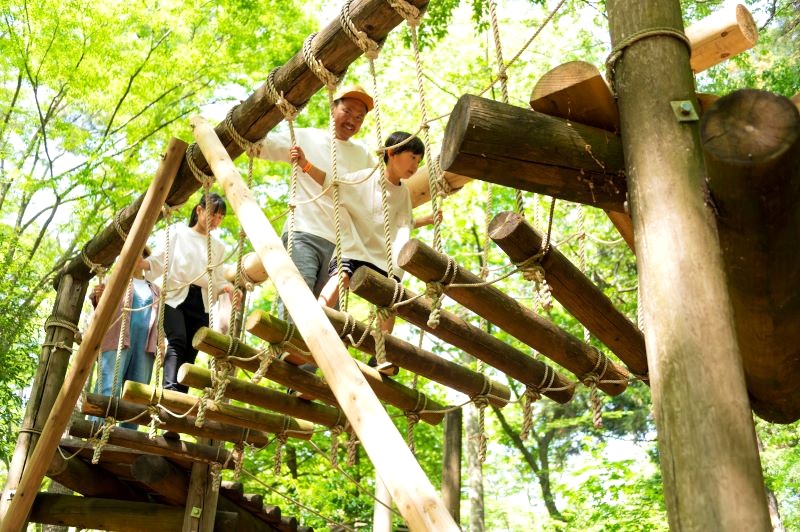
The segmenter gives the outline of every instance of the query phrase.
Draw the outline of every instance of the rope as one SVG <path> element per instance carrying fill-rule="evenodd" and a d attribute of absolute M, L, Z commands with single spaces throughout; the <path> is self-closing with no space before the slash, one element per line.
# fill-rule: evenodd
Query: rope
<path fill-rule="evenodd" d="M 344 5 L 340 13 L 339 21 L 342 28 L 346 35 L 355 43 L 370 62 L 377 58 L 381 49 L 381 45 L 370 38 L 366 32 L 358 29 L 355 25 L 350 16 L 350 8 L 351 0 L 347 0 Z"/>
<path fill-rule="evenodd" d="M 352 467 L 356 461 L 359 441 L 355 431 L 351 431 L 350 434 L 347 445 L 347 465 Z"/>
<path fill-rule="evenodd" d="M 612 94 L 617 97 L 615 78 L 616 70 L 616 64 L 623 56 L 625 49 L 637 42 L 651 37 L 662 36 L 672 37 L 682 42 L 691 54 L 691 43 L 683 31 L 668 27 L 655 27 L 638 31 L 621 40 L 612 50 L 606 61 L 606 78 L 609 84 Z"/>
<path fill-rule="evenodd" d="M 438 327 L 440 320 L 441 308 L 443 295 L 447 285 L 453 283 L 457 277 L 458 273 L 458 264 L 447 254 L 447 265 L 442 278 L 438 281 L 426 283 L 426 290 L 425 295 L 431 298 L 431 312 L 428 319 L 427 325 L 432 328 Z"/>
<path fill-rule="evenodd" d="M 150 421 L 148 427 L 148 436 L 150 440 L 154 440 L 157 435 L 157 429 L 165 423 L 160 419 L 159 415 L 160 413 L 158 405 L 152 403 L 148 405 L 147 410 L 150 416 Z"/>
<path fill-rule="evenodd" d="M 221 481 L 221 474 L 222 464 L 217 462 L 213 462 L 210 466 L 210 474 L 212 481 L 212 491 L 218 492 L 220 487 Z"/>
<path fill-rule="evenodd" d="M 117 233 L 124 242 L 128 238 L 128 233 L 122 228 L 121 221 L 121 217 L 124 211 L 124 209 L 116 212 L 113 218 L 113 225 Z"/>
<path fill-rule="evenodd" d="M 197 143 L 192 143 L 188 148 L 185 155 L 186 162 L 195 179 L 204 187 L 208 188 L 214 180 L 214 177 L 206 174 L 200 170 L 194 160 L 194 154 L 197 147 Z"/>
<path fill-rule="evenodd" d="M 273 469 L 273 473 L 277 476 L 281 474 L 282 456 L 282 451 L 285 444 L 288 438 L 284 431 L 283 433 L 276 435 L 276 448 L 274 458 Z"/>
<path fill-rule="evenodd" d="M 241 475 L 244 459 L 245 448 L 244 441 L 240 441 L 235 444 L 233 449 L 232 454 L 234 465 L 233 475 L 234 481 L 238 481 Z"/>
<path fill-rule="evenodd" d="M 255 384 L 259 383 L 267 372 L 273 361 L 280 357 L 280 351 L 281 351 L 277 344 L 270 344 L 268 347 L 259 351 L 258 356 L 260 363 L 258 368 L 250 380 Z"/>
<path fill-rule="evenodd" d="M 593 427 L 597 428 L 602 428 L 603 424 L 602 419 L 602 400 L 598 393 L 598 385 L 605 373 L 608 365 L 608 359 L 602 351 L 596 350 L 598 357 L 597 361 L 593 369 L 581 379 L 583 384 L 590 388 L 590 402 L 592 410 Z"/>
<path fill-rule="evenodd" d="M 125 299 L 121 313 L 120 333 L 119 334 L 115 360 L 111 390 L 111 396 L 115 396 L 119 383 L 119 376 L 122 352 L 124 348 L 124 333 L 128 326 L 131 301 L 133 296 L 133 282 L 131 280 L 126 291 Z M 102 367 L 103 359 L 102 355 L 98 359 L 98 390 L 102 390 Z M 109 400 L 106 411 L 106 416 L 109 416 L 113 402 Z M 118 407 L 118 401 L 113 403 Z"/>
<path fill-rule="evenodd" d="M 330 90 L 334 90 L 341 80 L 340 78 L 327 69 L 321 61 L 316 58 L 314 51 L 312 47 L 312 42 L 317 33 L 313 33 L 307 37 L 302 46 L 302 54 L 305 62 L 314 75 Z"/>
<path fill-rule="evenodd" d="M 341 425 L 337 425 L 331 428 L 331 438 L 330 461 L 333 468 L 338 468 L 338 457 L 339 437 L 343 431 L 343 427 Z"/>
<path fill-rule="evenodd" d="M 98 463 L 103 449 L 108 442 L 111 433 L 115 426 L 115 419 L 109 416 L 104 419 L 104 423 L 101 429 L 101 436 L 95 447 L 91 461 L 93 465 Z"/>
<path fill-rule="evenodd" d="M 92 262 L 89 258 L 86 251 L 86 247 L 83 247 L 80 253 L 80 257 L 82 261 L 89 269 L 91 274 L 95 274 L 101 279 L 106 275 L 108 268 L 100 264 Z"/>
<path fill-rule="evenodd" d="M 407 425 L 406 438 L 408 447 L 412 454 L 416 454 L 416 451 L 414 435 L 414 430 L 416 426 L 419 422 L 420 418 L 419 414 L 412 412 L 407 412 L 406 415 L 407 421 Z"/>
<path fill-rule="evenodd" d="M 57 327 L 65 329 L 73 333 L 73 338 L 76 343 L 80 344 L 81 340 L 81 333 L 76 324 L 65 319 L 59 317 L 55 315 L 51 315 L 46 319 L 44 326 L 45 330 L 51 327 Z M 64 349 L 72 349 L 65 346 Z"/>
<path fill-rule="evenodd" d="M 525 260 L 518 263 L 514 263 L 518 270 L 522 272 L 525 279 L 534 282 L 534 290 L 540 310 L 549 311 L 552 309 L 553 301 L 551 290 L 546 278 L 546 272 L 541 262 L 551 249 L 551 241 L 552 229 L 556 200 L 553 196 L 551 203 L 547 230 L 540 249 L 532 256 Z"/>
<path fill-rule="evenodd" d="M 485 410 L 488 405 L 488 400 L 484 397 L 478 397 L 473 400 L 479 412 L 478 444 L 479 449 L 478 452 L 478 459 L 481 464 L 485 463 L 487 451 L 487 440 L 485 430 Z"/>

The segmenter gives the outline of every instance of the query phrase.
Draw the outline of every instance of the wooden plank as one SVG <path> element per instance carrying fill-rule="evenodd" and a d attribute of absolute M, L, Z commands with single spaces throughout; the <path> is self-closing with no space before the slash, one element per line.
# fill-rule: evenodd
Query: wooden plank
<path fill-rule="evenodd" d="M 448 171 L 503 185 L 544 194 L 613 211 L 624 212 L 625 191 L 624 164 L 622 148 L 618 137 L 607 131 L 472 95 L 464 95 L 459 99 L 452 112 L 446 128 L 442 147 L 441 166 Z"/>
<path fill-rule="evenodd" d="M 606 295 L 552 244 L 540 263 L 553 296 L 598 339 L 620 358 L 634 374 L 644 377 L 647 373 L 647 362 L 644 338 L 641 332 L 629 319 L 618 310 Z M 488 227 L 489 237 L 516 263 L 521 263 L 539 253 L 544 241 L 543 235 L 534 228 L 521 216 L 512 212 L 504 212 L 496 215 Z"/>
<path fill-rule="evenodd" d="M 297 398 L 241 379 L 230 378 L 225 390 L 225 397 L 244 402 L 255 406 L 329 427 L 345 424 L 346 418 L 341 411 L 337 408 Z M 179 368 L 178 377 L 178 382 L 200 390 L 212 386 L 211 374 L 209 370 L 190 364 L 184 364 Z"/>
<path fill-rule="evenodd" d="M 159 418 L 163 423 L 158 427 L 163 430 L 192 435 L 197 437 L 208 438 L 236 443 L 245 441 L 250 444 L 260 447 L 264 446 L 271 442 L 273 437 L 266 433 L 236 426 L 232 426 L 210 420 L 206 420 L 202 427 L 196 427 L 195 422 L 196 417 L 192 415 L 181 418 L 173 417 L 159 405 Z M 148 406 L 115 399 L 111 400 L 111 413 L 119 420 L 131 419 L 146 411 Z M 108 409 L 109 397 L 96 394 L 87 394 L 82 407 L 83 413 L 100 417 L 104 417 Z M 131 422 L 146 426 L 150 424 L 150 415 L 145 415 Z"/>
<path fill-rule="evenodd" d="M 368 384 L 380 399 L 404 411 L 416 411 L 422 403 L 428 405 L 426 411 L 420 413 L 420 419 L 430 424 L 438 424 L 443 420 L 446 407 L 420 392 L 403 385 L 380 373 L 376 369 L 354 360 L 358 369 L 362 372 Z M 257 329 L 266 336 L 276 338 L 280 341 L 287 337 L 288 323 L 257 309 L 248 318 L 246 322 L 246 330 Z M 283 347 L 288 350 L 302 350 L 308 347 L 295 329 L 289 337 L 290 343 Z M 306 391 L 297 386 L 298 391 Z"/>
<path fill-rule="evenodd" d="M 508 387 L 479 373 L 429 352 L 391 335 L 384 335 L 386 358 L 388 362 L 456 390 L 472 398 L 482 394 L 486 395 L 489 403 L 501 408 L 508 404 L 510 393 Z M 368 333 L 366 325 L 343 313 L 330 308 L 324 308 L 325 313 L 339 335 L 349 345 L 353 345 L 346 336 L 350 335 L 357 341 L 361 340 L 358 349 L 367 353 L 376 355 L 376 340 Z"/>
<path fill-rule="evenodd" d="M 186 143 L 173 139 L 153 181 L 148 189 L 145 199 L 126 241 L 121 256 L 112 273 L 106 288 L 95 310 L 95 317 L 89 326 L 64 382 L 51 410 L 35 449 L 22 475 L 19 485 L 6 513 L 2 526 L 4 530 L 17 530 L 22 528 L 42 479 L 87 379 L 103 338 L 127 288 L 136 264 L 139 260 L 149 234 L 160 212 L 179 163 L 183 159 Z"/>
<path fill-rule="evenodd" d="M 741 90 L 723 97 L 703 119 L 701 129 L 709 186 L 718 213 L 717 226 L 751 406 L 759 416 L 771 422 L 790 423 L 800 419 L 800 325 L 800 257 L 796 249 L 800 234 L 800 115 L 789 99 L 763 91 Z"/>
<path fill-rule="evenodd" d="M 631 208 L 637 244 L 637 261 L 646 328 L 645 333 L 654 415 L 657 428 L 665 498 L 671 530 L 771 530 L 753 423 L 713 216 L 702 194 L 706 174 L 697 122 L 677 122 L 670 101 L 694 99 L 694 80 L 689 64 L 689 51 L 682 41 L 667 35 L 654 35 L 625 49 L 623 57 L 614 65 Z M 607 5 L 612 46 L 617 46 L 631 35 L 656 27 L 683 31 L 680 4 L 674 0 L 608 0 Z"/>
<path fill-rule="evenodd" d="M 206 405 L 206 418 L 230 425 L 273 433 L 281 433 L 285 432 L 287 436 L 300 439 L 310 439 L 314 424 L 285 416 L 223 403 L 217 404 L 209 400 Z M 201 398 L 170 390 L 155 390 L 153 386 L 130 381 L 126 381 L 123 387 L 122 399 L 138 404 L 149 405 L 152 397 L 158 397 L 158 402 L 170 410 L 183 413 L 197 407 Z"/>
<path fill-rule="evenodd" d="M 281 297 L 333 392 L 378 472 L 386 483 L 403 516 L 412 528 L 448 530 L 458 530 L 457 526 L 442 504 L 441 500 L 359 369 L 334 331 L 259 205 L 245 184 L 215 132 L 202 118 L 194 117 L 191 121 L 194 137 L 209 163 L 258 255 L 266 267 Z"/>
<path fill-rule="evenodd" d="M 574 384 L 550 367 L 475 326 L 453 313 L 445 310 L 441 312 L 439 326 L 434 329 L 428 326 L 427 321 L 432 309 L 431 299 L 425 296 L 421 297 L 403 286 L 398 302 L 412 301 L 396 308 L 397 313 L 406 320 L 473 356 L 500 370 L 526 385 L 541 389 L 544 395 L 561 404 L 568 402 L 574 394 Z M 351 280 L 351 290 L 376 305 L 383 307 L 392 306 L 397 288 L 396 282 L 368 268 L 359 268 L 354 274 Z"/>
<path fill-rule="evenodd" d="M 447 295 L 530 346 L 582 379 L 592 372 L 603 373 L 598 387 L 610 395 L 617 395 L 627 388 L 627 371 L 612 361 L 607 359 L 605 372 L 601 371 L 604 364 L 597 350 L 574 337 L 551 322 L 542 318 L 493 286 L 448 287 Z M 449 269 L 452 273 L 455 263 L 451 258 L 439 253 L 417 240 L 412 238 L 401 250 L 397 265 L 425 282 L 441 281 Z M 455 274 L 449 284 L 481 284 L 484 280 L 460 267 L 455 267 Z"/>

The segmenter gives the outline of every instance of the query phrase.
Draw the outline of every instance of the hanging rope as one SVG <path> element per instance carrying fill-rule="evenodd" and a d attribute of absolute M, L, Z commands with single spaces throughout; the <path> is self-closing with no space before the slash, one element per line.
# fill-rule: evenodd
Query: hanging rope
<path fill-rule="evenodd" d="M 338 456 L 339 438 L 342 433 L 344 429 L 341 425 L 337 425 L 331 428 L 331 441 L 330 460 L 331 464 L 334 468 L 338 468 Z"/>
<path fill-rule="evenodd" d="M 602 419 L 602 401 L 598 392 L 598 385 L 601 381 L 606 371 L 608 364 L 608 358 L 600 351 L 595 349 L 598 355 L 597 361 L 593 369 L 582 378 L 582 383 L 590 388 L 590 401 L 592 412 L 593 427 L 598 428 L 602 428 L 603 424 Z"/>
<path fill-rule="evenodd" d="M 276 435 L 276 446 L 274 458 L 273 469 L 273 473 L 277 476 L 281 474 L 282 458 L 282 451 L 287 441 L 288 437 L 284 432 L 280 434 Z"/>
<path fill-rule="evenodd" d="M 98 463 L 103 449 L 108 442 L 111 433 L 115 427 L 116 420 L 110 416 L 104 419 L 104 423 L 101 429 L 101 436 L 95 447 L 91 461 L 93 465 Z"/>
<path fill-rule="evenodd" d="M 204 187 L 209 187 L 214 180 L 213 176 L 206 174 L 200 170 L 194 159 L 194 155 L 197 148 L 197 143 L 192 143 L 188 148 L 186 152 L 185 159 L 192 174 L 199 183 Z"/>
<path fill-rule="evenodd" d="M 359 441 L 357 436 L 354 430 L 349 433 L 350 434 L 347 445 L 347 465 L 351 467 L 355 465 L 356 461 Z"/>
<path fill-rule="evenodd" d="M 234 481 L 238 481 L 240 478 L 244 461 L 245 449 L 245 445 L 243 441 L 235 443 L 232 454 L 234 465 L 233 475 Z"/>
<path fill-rule="evenodd" d="M 439 281 L 426 283 L 426 290 L 425 295 L 431 298 L 431 312 L 427 324 L 429 327 L 434 328 L 438 327 L 440 319 L 442 300 L 446 286 L 453 283 L 457 277 L 458 273 L 458 264 L 447 254 L 447 264 L 444 275 Z"/>
<path fill-rule="evenodd" d="M 544 240 L 539 251 L 531 257 L 521 262 L 515 264 L 522 273 L 524 278 L 535 283 L 535 291 L 537 298 L 537 303 L 541 310 L 550 311 L 552 307 L 553 301 L 551 291 L 546 279 L 546 273 L 542 263 L 544 258 L 550 250 L 552 229 L 556 199 L 554 196 L 551 202 L 548 225 Z"/>
<path fill-rule="evenodd" d="M 123 209 L 116 212 L 113 218 L 113 225 L 115 230 L 122 240 L 123 242 L 127 240 L 128 234 L 122 227 L 121 218 L 125 209 Z"/>
<path fill-rule="evenodd" d="M 80 253 L 80 257 L 83 263 L 85 264 L 92 274 L 96 274 L 101 281 L 105 276 L 108 270 L 108 268 L 100 264 L 92 262 L 89 258 L 85 246 Z"/>

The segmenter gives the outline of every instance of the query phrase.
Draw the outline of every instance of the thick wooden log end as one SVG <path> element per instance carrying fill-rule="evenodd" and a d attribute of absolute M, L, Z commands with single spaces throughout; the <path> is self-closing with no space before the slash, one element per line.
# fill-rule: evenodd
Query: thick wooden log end
<path fill-rule="evenodd" d="M 398 257 L 398 267 L 405 269 L 405 267 L 412 259 L 416 255 L 420 249 L 420 241 L 416 239 L 411 239 L 402 247 Z"/>
<path fill-rule="evenodd" d="M 473 95 L 465 94 L 459 98 L 451 113 L 446 127 L 439 161 L 440 167 L 443 171 L 447 171 L 454 163 L 459 153 L 466 129 L 470 121 L 471 101 L 479 97 Z"/>

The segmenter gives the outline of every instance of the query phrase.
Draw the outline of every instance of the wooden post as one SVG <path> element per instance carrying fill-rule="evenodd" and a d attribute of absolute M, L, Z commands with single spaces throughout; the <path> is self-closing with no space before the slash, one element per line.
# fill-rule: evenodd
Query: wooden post
<path fill-rule="evenodd" d="M 655 34 L 639 39 L 624 49 L 614 68 L 629 189 L 636 240 L 638 270 L 647 327 L 645 333 L 654 410 L 670 528 L 676 530 L 771 530 L 754 430 L 734 328 L 733 319 L 713 217 L 703 197 L 704 165 L 696 122 L 679 121 L 670 102 L 682 100 L 695 107 L 696 101 L 687 45 L 675 36 Z M 683 28 L 678 0 L 608 0 L 607 6 L 612 44 L 616 47 L 629 37 L 651 28 L 672 28 L 679 33 Z"/>
<path fill-rule="evenodd" d="M 504 385 L 479 373 L 422 349 L 391 335 L 385 335 L 385 352 L 387 361 L 472 397 L 486 393 L 489 403 L 501 408 L 507 404 L 510 399 L 510 390 Z M 368 333 L 366 325 L 343 313 L 326 307 L 324 310 L 340 337 L 350 345 L 353 344 L 345 337 L 351 334 L 354 339 L 363 339 L 357 349 L 375 355 L 376 351 L 375 339 Z"/>
<path fill-rule="evenodd" d="M 417 410 L 420 404 L 425 404 L 429 406 L 419 414 L 421 420 L 434 425 L 441 423 L 444 416 L 445 407 L 424 394 L 389 378 L 363 363 L 352 359 L 367 381 L 370 387 L 380 399 L 402 410 Z M 258 330 L 260 336 L 268 341 L 280 342 L 286 335 L 289 324 L 264 312 L 257 310 L 248 316 L 246 328 L 250 331 Z M 291 344 L 296 344 L 299 349 L 305 350 L 309 347 L 295 330 L 289 339 Z M 309 388 L 301 380 L 296 387 L 294 382 L 285 386 L 291 386 L 302 392 Z M 295 370 L 321 381 L 321 387 L 325 385 L 323 380 L 302 370 Z M 283 348 L 289 351 L 297 349 L 288 344 Z M 271 378 L 270 374 L 277 360 L 272 363 L 267 374 Z M 319 388 L 317 387 L 310 392 L 313 397 Z M 323 396 L 319 396 L 321 400 L 326 400 Z M 326 387 L 329 396 L 331 391 Z M 302 375 L 305 380 L 311 380 Z"/>
<path fill-rule="evenodd" d="M 0 501 L 0 520 L 5 514 L 9 504 L 16 490 L 60 389 L 69 364 L 70 350 L 74 341 L 74 332 L 66 327 L 52 325 L 47 327 L 37 369 L 16 444 L 9 467 L 5 486 Z M 77 279 L 70 275 L 66 274 L 59 277 L 55 301 L 51 315 L 75 326 L 76 330 L 89 281 Z"/>
<path fill-rule="evenodd" d="M 447 295 L 530 346 L 582 379 L 592 372 L 600 373 L 604 365 L 597 350 L 574 337 L 551 322 L 542 318 L 493 286 L 477 286 L 473 287 L 452 287 L 447 290 Z M 478 276 L 459 267 L 452 266 L 448 269 L 448 263 L 455 264 L 452 259 L 438 252 L 413 238 L 402 248 L 398 261 L 398 266 L 426 282 L 440 281 L 448 270 L 457 272 L 445 280 L 450 283 L 480 285 L 483 281 Z M 617 395 L 627 388 L 627 371 L 609 359 L 605 370 L 597 387 L 611 395 Z"/>
<path fill-rule="evenodd" d="M 178 166 L 185 152 L 186 144 L 179 140 L 173 139 L 150 187 L 123 248 L 122 253 L 95 311 L 95 318 L 90 325 L 63 385 L 57 397 L 29 463 L 26 467 L 2 524 L 2 530 L 14 531 L 22 528 L 47 467 L 70 418 L 71 413 L 83 388 L 113 315 L 120 303 L 153 225 L 158 217 Z"/>
<path fill-rule="evenodd" d="M 376 471 L 375 478 L 375 502 L 373 512 L 373 524 L 372 528 L 373 532 L 392 532 L 392 515 L 391 508 L 392 502 L 390 493 Z"/>
<path fill-rule="evenodd" d="M 229 379 L 225 392 L 225 397 L 247 403 L 256 406 L 330 427 L 344 424 L 346 419 L 339 409 L 329 406 L 301 399 L 240 379 Z M 190 364 L 184 364 L 179 368 L 178 377 L 178 382 L 199 390 L 212 386 L 211 374 L 209 370 Z"/>
<path fill-rule="evenodd" d="M 624 212 L 625 188 L 623 153 L 619 138 L 612 133 L 603 130 L 472 95 L 464 95 L 459 99 L 452 112 L 446 128 L 442 147 L 441 166 L 448 171 L 507 186 L 540 193 L 613 211 Z"/>
<path fill-rule="evenodd" d="M 280 295 L 328 382 L 342 409 L 345 413 L 380 475 L 387 485 L 403 516 L 414 530 L 457 530 L 457 526 L 444 508 L 440 499 L 355 363 L 338 337 L 286 252 L 278 236 L 245 185 L 224 147 L 211 127 L 202 118 L 196 117 L 191 120 L 196 140 L 227 196 L 250 240 L 274 282 Z"/>
<path fill-rule="evenodd" d="M 206 418 L 230 425 L 254 429 L 272 433 L 281 433 L 286 432 L 287 436 L 302 439 L 310 439 L 314 424 L 308 422 L 284 416 L 224 403 L 215 403 L 209 399 L 206 406 Z M 121 399 L 139 404 L 150 404 L 152 396 L 159 397 L 159 402 L 169 409 L 174 411 L 185 412 L 197 407 L 201 398 L 170 390 L 160 390 L 156 393 L 153 386 L 130 381 L 125 381 Z"/>
<path fill-rule="evenodd" d="M 426 325 L 432 309 L 430 298 L 424 296 L 420 297 L 412 291 L 404 287 L 399 302 L 411 301 L 396 308 L 397 313 L 406 320 L 471 355 L 498 369 L 526 385 L 542 389 L 542 394 L 561 404 L 568 402 L 574 394 L 574 384 L 550 367 L 467 322 L 455 314 L 445 310 L 441 312 L 439 326 L 434 329 Z M 397 283 L 369 268 L 358 268 L 352 277 L 350 288 L 354 293 L 378 306 L 387 307 L 392 305 Z"/>
<path fill-rule="evenodd" d="M 634 374 L 644 377 L 647 373 L 647 361 L 643 335 L 635 325 L 617 309 L 605 294 L 561 253 L 552 245 L 541 261 L 547 282 L 554 297 L 597 338 L 619 357 Z M 543 236 L 520 215 L 512 212 L 506 212 L 496 215 L 489 226 L 489 237 L 516 263 L 521 263 L 539 252 L 544 240 Z"/>
<path fill-rule="evenodd" d="M 717 224 L 751 406 L 758 415 L 771 422 L 790 423 L 800 418 L 800 294 L 800 255 L 796 252 L 800 229 L 800 115 L 792 103 L 784 97 L 758 90 L 742 90 L 723 97 L 702 120 L 701 128 L 709 186 L 718 213 Z"/>
<path fill-rule="evenodd" d="M 461 480 L 462 436 L 462 409 L 449 411 L 445 417 L 442 474 L 442 494 L 445 505 L 456 522 L 460 522 Z"/>
<path fill-rule="evenodd" d="M 206 420 L 202 427 L 196 427 L 195 422 L 196 417 L 191 415 L 183 418 L 172 417 L 165 411 L 163 407 L 159 407 L 159 417 L 164 423 L 159 427 L 166 430 L 210 439 L 228 441 L 234 443 L 245 442 L 261 448 L 272 441 L 273 436 L 263 432 L 227 425 L 211 420 Z M 111 411 L 117 420 L 125 420 L 135 418 L 147 410 L 146 406 L 113 398 L 111 402 Z M 109 397 L 96 394 L 87 394 L 82 406 L 82 413 L 100 417 L 104 417 L 108 409 Z M 131 422 L 147 426 L 150 421 L 150 416 L 143 416 Z"/>

